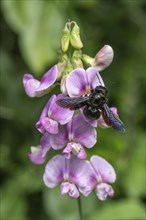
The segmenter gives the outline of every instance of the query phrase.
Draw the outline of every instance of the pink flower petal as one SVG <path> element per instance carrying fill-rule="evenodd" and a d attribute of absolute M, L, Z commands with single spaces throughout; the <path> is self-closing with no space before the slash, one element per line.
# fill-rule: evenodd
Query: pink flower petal
<path fill-rule="evenodd" d="M 108 196 L 111 197 L 115 194 L 114 193 L 113 189 L 109 184 L 105 183 L 99 183 L 101 184 L 97 184 L 96 189 L 96 194 L 99 199 L 103 201 L 107 199 Z"/>
<path fill-rule="evenodd" d="M 32 163 L 37 164 L 42 164 L 44 163 L 46 158 L 46 154 L 50 151 L 51 147 L 49 145 L 44 147 L 40 145 L 39 146 L 35 146 L 37 147 L 33 146 L 32 145 L 31 150 L 28 155 L 30 160 L 31 160 Z"/>
<path fill-rule="evenodd" d="M 62 149 L 66 144 L 68 140 L 68 136 L 66 127 L 64 124 L 63 126 L 59 126 L 59 128 L 58 133 L 53 135 L 54 134 L 50 135 L 50 141 L 51 147 L 55 150 Z"/>
<path fill-rule="evenodd" d="M 58 75 L 58 70 L 57 65 L 54 65 L 51 69 L 46 72 L 40 81 L 40 85 L 36 90 L 36 95 L 38 96 L 42 96 L 48 89 L 56 80 Z"/>
<path fill-rule="evenodd" d="M 116 178 L 116 174 L 114 169 L 111 164 L 109 164 L 106 160 L 101 157 L 97 156 L 93 155 L 95 156 L 92 156 L 90 160 L 91 164 L 94 169 L 96 173 L 97 178 L 97 182 L 99 179 L 99 183 L 101 181 L 109 183 L 111 183 L 115 182 Z"/>
<path fill-rule="evenodd" d="M 89 195 L 92 191 L 96 184 L 96 180 L 92 174 L 93 172 L 88 161 L 78 159 L 77 157 L 73 156 L 69 159 L 71 160 L 66 160 L 68 161 L 68 165 L 69 179 L 78 187 L 80 192 L 85 196 Z"/>
<path fill-rule="evenodd" d="M 76 97 L 80 96 L 85 93 L 86 93 L 86 83 L 87 85 L 86 73 L 84 69 L 80 68 L 73 70 L 69 75 L 67 78 L 66 82 L 66 86 L 68 93 L 70 97 Z"/>
<path fill-rule="evenodd" d="M 99 73 L 95 67 L 89 67 L 86 71 L 86 73 L 88 81 L 88 85 L 89 85 L 91 90 L 94 90 L 96 86 L 103 85 L 101 86 L 105 86 L 103 81 Z"/>
<path fill-rule="evenodd" d="M 90 148 L 94 146 L 97 140 L 96 140 L 97 138 L 97 134 L 95 128 L 92 127 L 84 120 L 82 115 L 76 115 L 73 117 L 72 124 L 72 131 L 69 132 L 72 133 L 74 137 L 74 142 L 77 142 L 87 147 L 88 148 Z"/>
<path fill-rule="evenodd" d="M 35 97 L 36 95 L 36 89 L 40 86 L 40 82 L 38 80 L 34 79 L 34 77 L 30 74 L 25 74 L 23 78 L 23 83 L 26 94 L 31 97 Z"/>
<path fill-rule="evenodd" d="M 45 130 L 46 131 L 51 134 L 57 134 L 58 132 L 58 122 L 56 122 L 56 121 L 51 119 L 47 117 L 45 117 L 41 119 L 41 123 Z"/>
<path fill-rule="evenodd" d="M 68 182 L 63 182 L 61 185 L 61 195 L 64 196 L 62 195 L 67 194 L 70 196 L 68 197 L 74 198 L 74 199 L 79 197 L 79 195 L 80 195 L 78 190 L 76 186 L 75 185 Z"/>
<path fill-rule="evenodd" d="M 114 53 L 112 47 L 108 45 L 105 45 L 104 47 L 100 49 L 100 51 L 96 54 L 95 59 L 95 66 L 97 67 L 98 71 L 101 71 L 108 67 L 111 63 L 113 59 L 114 55 Z"/>
<path fill-rule="evenodd" d="M 66 97 L 64 95 L 60 94 L 59 94 L 56 98 L 53 103 L 50 107 L 49 109 L 51 113 L 51 117 L 57 121 L 61 124 L 63 125 L 67 123 L 72 119 L 74 113 L 75 112 L 65 108 L 63 108 L 56 104 L 56 100 Z"/>
<path fill-rule="evenodd" d="M 44 182 L 47 187 L 52 188 L 59 184 L 63 181 L 63 174 L 65 173 L 66 165 L 65 159 L 64 157 L 60 155 L 57 155 L 55 156 L 47 163 L 43 177 Z"/>
<path fill-rule="evenodd" d="M 39 97 L 45 94 L 51 85 L 56 81 L 58 74 L 58 70 L 57 65 L 54 65 L 51 69 L 47 71 L 40 81 L 36 80 L 31 74 L 25 74 L 23 78 L 23 83 L 26 94 L 31 97 Z"/>

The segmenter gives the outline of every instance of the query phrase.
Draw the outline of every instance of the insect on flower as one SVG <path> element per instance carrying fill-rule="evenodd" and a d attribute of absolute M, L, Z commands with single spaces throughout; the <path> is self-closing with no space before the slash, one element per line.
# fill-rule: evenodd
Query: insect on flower
<path fill-rule="evenodd" d="M 94 90 L 91 91 L 91 93 L 78 97 L 67 97 L 62 99 L 58 99 L 56 102 L 58 105 L 64 108 L 69 108 L 67 109 L 74 110 L 79 109 L 83 107 L 83 112 L 86 117 L 93 120 L 97 119 L 102 115 L 103 118 L 105 123 L 109 126 L 115 129 L 120 132 L 124 132 L 125 130 L 124 124 L 123 123 L 119 118 L 118 116 L 113 113 L 110 109 L 107 104 L 108 100 L 107 99 L 107 90 L 105 86 L 99 85 L 100 86 L 96 86 Z M 97 74 L 99 82 L 100 80 Z"/>

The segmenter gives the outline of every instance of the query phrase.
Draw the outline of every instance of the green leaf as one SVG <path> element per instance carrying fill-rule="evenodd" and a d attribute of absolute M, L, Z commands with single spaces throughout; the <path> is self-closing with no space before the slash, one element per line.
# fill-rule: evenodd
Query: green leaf
<path fill-rule="evenodd" d="M 105 203 L 105 206 L 99 210 L 97 210 L 94 214 L 90 216 L 90 219 L 103 220 L 107 219 L 108 220 L 138 220 L 136 219 L 144 220 L 145 218 L 145 210 L 143 206 L 143 204 L 136 200 L 124 199 L 123 200 L 112 202 L 107 205 Z"/>
<path fill-rule="evenodd" d="M 30 67 L 37 73 L 39 73 L 45 69 L 48 65 L 53 63 L 57 58 L 57 51 L 59 47 L 60 40 L 61 34 L 61 30 L 64 24 L 64 16 L 60 9 L 59 4 L 55 4 L 50 1 L 15 1 L 9 0 L 11 1 L 3 1 L 2 7 L 4 15 L 8 23 L 15 32 L 19 34 L 19 40 L 21 52 L 25 60 Z"/>

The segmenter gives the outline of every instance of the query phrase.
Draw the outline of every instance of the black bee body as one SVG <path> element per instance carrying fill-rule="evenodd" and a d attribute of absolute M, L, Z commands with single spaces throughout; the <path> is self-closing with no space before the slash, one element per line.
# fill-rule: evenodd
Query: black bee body
<path fill-rule="evenodd" d="M 118 116 L 113 113 L 110 109 L 107 104 L 107 90 L 105 87 L 101 86 L 97 86 L 91 93 L 84 96 L 81 96 L 76 98 L 72 98 L 68 97 L 61 99 L 57 100 L 56 103 L 60 106 L 64 108 L 69 108 L 67 109 L 74 110 L 79 109 L 83 107 L 83 112 L 86 117 L 90 119 L 96 120 L 97 119 L 102 115 L 103 118 L 106 124 L 111 127 L 121 132 L 124 132 L 125 130 L 123 122 L 120 120 Z"/>

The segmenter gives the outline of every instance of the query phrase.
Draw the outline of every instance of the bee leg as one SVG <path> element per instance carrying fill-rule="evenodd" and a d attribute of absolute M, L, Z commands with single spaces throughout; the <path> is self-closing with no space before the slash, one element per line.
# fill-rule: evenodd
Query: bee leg
<path fill-rule="evenodd" d="M 100 111 L 96 108 L 93 106 L 86 106 L 83 111 L 84 114 L 87 118 L 95 120 L 99 118 L 100 116 Z"/>

